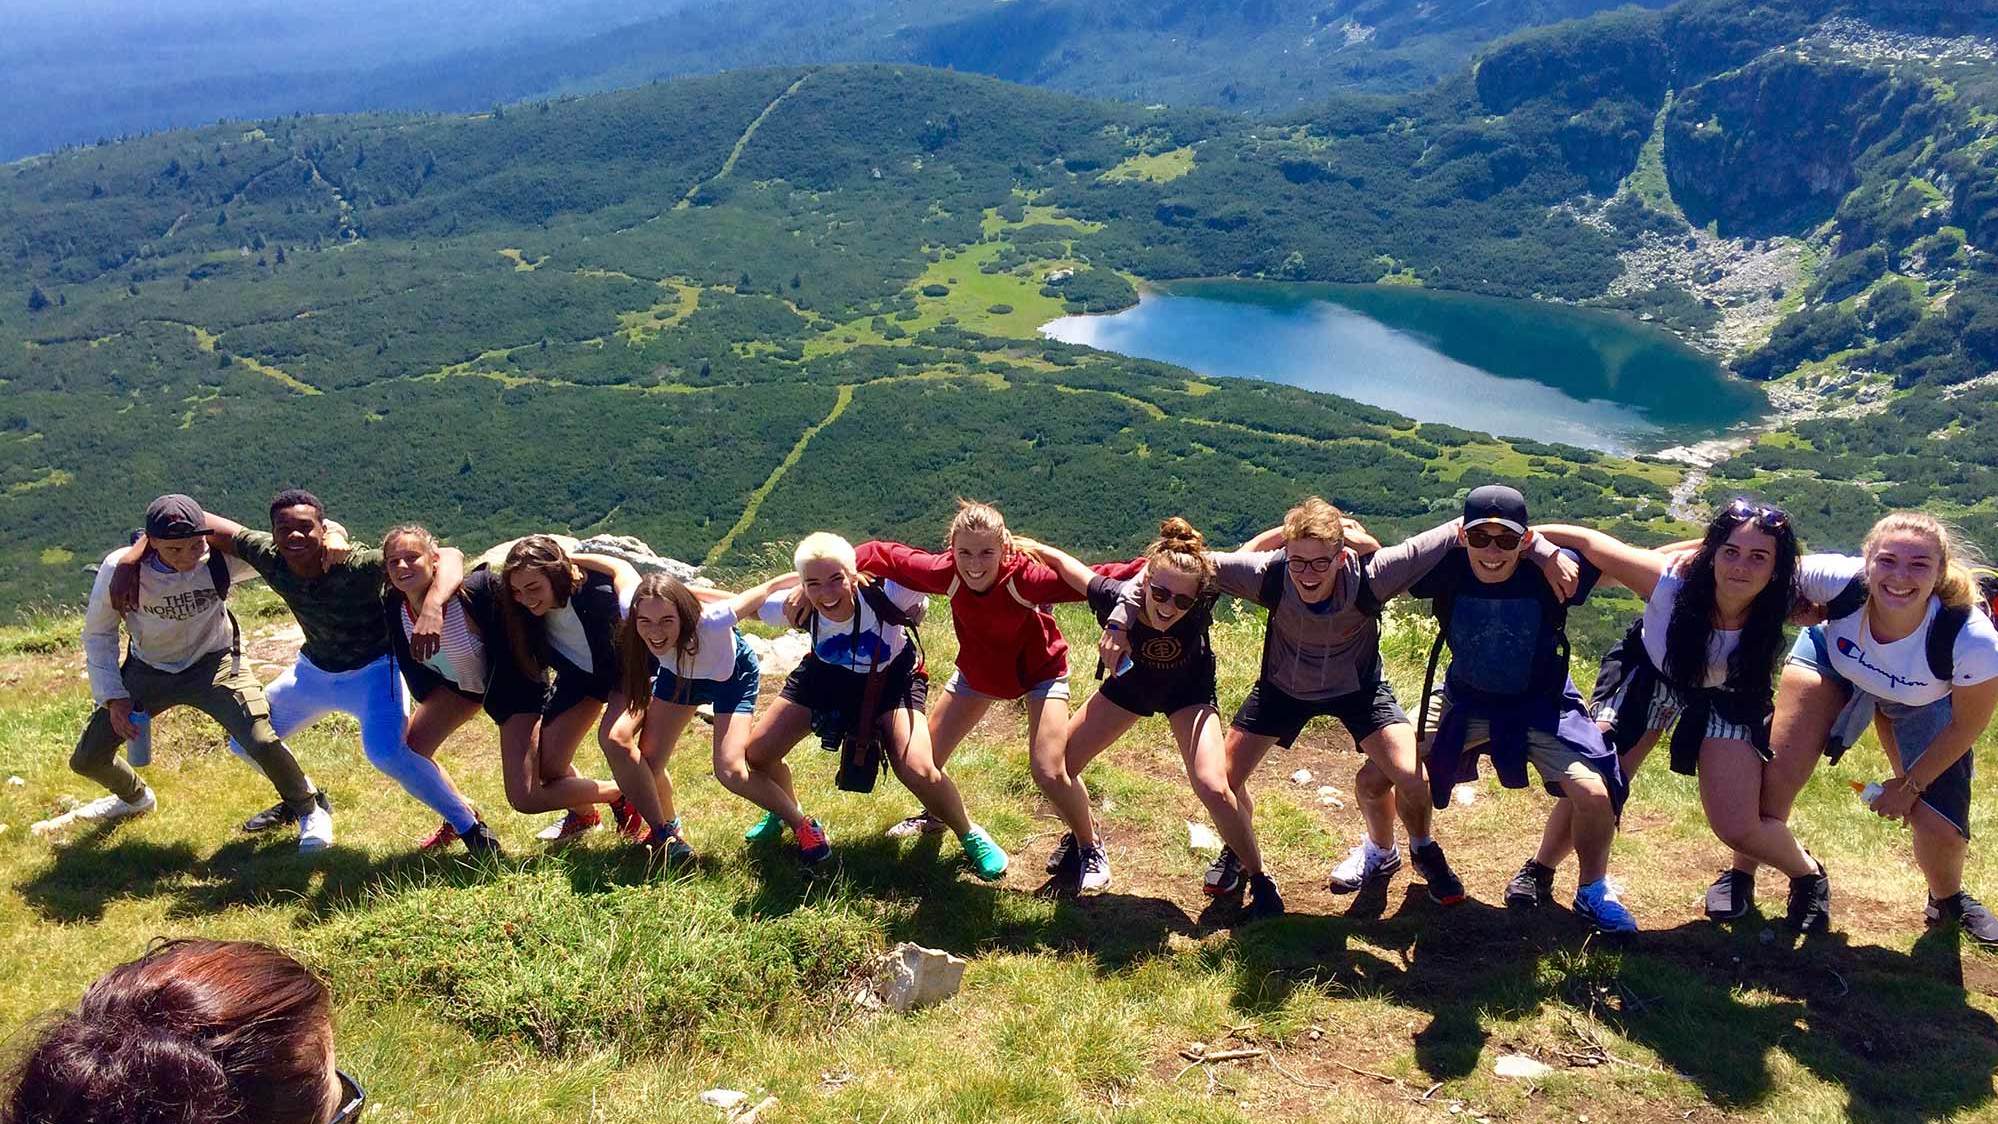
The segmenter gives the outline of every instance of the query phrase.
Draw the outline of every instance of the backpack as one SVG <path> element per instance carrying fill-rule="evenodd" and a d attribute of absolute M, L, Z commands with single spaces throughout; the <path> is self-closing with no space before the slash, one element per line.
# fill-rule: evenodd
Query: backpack
<path fill-rule="evenodd" d="M 1431 599 L 1432 613 L 1438 623 L 1438 631 L 1428 657 L 1419 705 L 1416 735 L 1418 747 L 1426 734 L 1430 708 L 1429 703 L 1441 654 L 1448 640 L 1457 586 L 1467 577 L 1464 568 L 1468 563 L 1468 555 L 1457 550 L 1438 566 L 1452 566 L 1450 584 Z M 1543 633 L 1553 638 L 1555 665 L 1565 680 L 1570 661 L 1569 640 L 1565 632 L 1566 605 L 1547 598 L 1541 599 Z"/>
<path fill-rule="evenodd" d="M 1975 572 L 1979 594 L 1986 600 L 1981 606 L 1944 606 L 1938 612 L 1925 638 L 1925 655 L 1930 672 L 1942 683 L 1952 683 L 1954 670 L 1954 646 L 1975 607 L 1990 616 L 1992 598 L 1998 595 L 1998 571 L 1980 570 Z M 1827 621 L 1840 620 L 1856 614 L 1866 605 L 1869 595 L 1864 574 L 1855 576 L 1825 607 Z"/>

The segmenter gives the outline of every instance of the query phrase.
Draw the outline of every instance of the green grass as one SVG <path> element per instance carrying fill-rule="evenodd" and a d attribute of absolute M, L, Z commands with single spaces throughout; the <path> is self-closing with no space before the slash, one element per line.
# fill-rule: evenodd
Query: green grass
<path fill-rule="evenodd" d="M 1099 178 L 1106 181 L 1140 180 L 1153 183 L 1164 183 L 1183 177 L 1193 170 L 1197 154 L 1192 146 L 1182 146 L 1154 154 L 1142 154 L 1129 157 L 1102 174 Z"/>
<path fill-rule="evenodd" d="M 1002 885 L 971 880 L 949 838 L 890 842 L 879 833 L 914 804 L 891 780 L 867 796 L 832 791 L 829 761 L 808 742 L 792 756 L 808 806 L 835 831 L 837 862 L 806 879 L 786 853 L 740 842 L 753 812 L 706 777 L 707 728 L 695 725 L 674 764 L 680 808 L 702 859 L 687 871 L 652 879 L 602 832 L 560 855 L 534 852 L 534 822 L 505 810 L 488 726 L 472 725 L 440 754 L 515 856 L 494 869 L 409 852 L 432 820 L 361 759 L 350 720 L 326 720 L 292 742 L 337 803 L 338 847 L 303 859 L 284 838 L 237 836 L 232 826 L 271 796 L 197 715 L 162 715 L 149 774 L 161 804 L 150 817 L 55 847 L 25 831 L 65 794 L 89 795 L 64 760 L 88 709 L 71 616 L 51 613 L 0 632 L 0 772 L 26 782 L 0 788 L 0 1037 L 74 998 L 92 977 L 164 934 L 239 937 L 278 942 L 325 972 L 336 993 L 341 1063 L 363 1077 L 375 1120 L 715 1120 L 695 1094 L 716 1085 L 777 1097 L 779 1120 L 1343 1121 L 1705 1119 L 1805 1120 L 1993 1119 L 1998 962 L 1923 933 L 1905 833 L 1858 810 L 1844 782 L 1883 770 L 1870 744 L 1811 782 L 1794 824 L 1835 873 L 1840 933 L 1794 950 L 1753 924 L 1722 930 L 1697 917 L 1697 897 L 1722 853 L 1707 833 L 1691 783 L 1655 765 L 1643 773 L 1613 862 L 1648 933 L 1629 953 L 1589 945 L 1565 908 L 1523 918 L 1494 907 L 1501 885 L 1532 845 L 1547 799 L 1482 783 L 1475 803 L 1440 813 L 1437 829 L 1476 899 L 1446 914 L 1403 878 L 1381 899 L 1331 898 L 1316 882 L 1359 831 L 1354 811 L 1319 804 L 1318 783 L 1350 793 L 1356 756 L 1322 724 L 1267 762 L 1257 783 L 1259 821 L 1293 914 L 1231 931 L 1226 907 L 1206 910 L 1184 822 L 1201 819 L 1162 719 L 1146 720 L 1087 773 L 1117 869 L 1112 893 L 1081 901 L 1042 895 L 1040 867 L 1058 829 L 1026 777 L 1023 714 L 1000 706 L 950 763 L 974 813 L 1016 857 Z M 909 938 L 972 958 L 961 996 L 915 1016 L 869 1015 L 848 1001 L 874 952 Z M 1233 710 L 1253 678 L 1260 621 L 1224 608 L 1215 630 L 1224 709 Z M 1424 618 L 1394 614 L 1384 648 L 1398 692 L 1413 697 L 1430 635 Z M 1077 605 L 1057 613 L 1074 646 L 1078 696 L 1090 691 L 1094 628 Z M 1531 1086 L 1492 1075 L 1494 1058 L 1523 1051 L 1555 1065 L 1555 1076 Z M 1267 1049 L 1270 1060 L 1189 1066 L 1182 1048 Z M 941 611 L 926 631 L 933 673 L 941 680 L 956 649 Z M 269 593 L 251 587 L 238 609 L 253 629 L 285 620 Z M 1998 865 L 1973 851 L 1970 884 L 1992 890 Z M 1977 786 L 1978 822 L 1998 813 L 1998 786 Z M 585 744 L 578 766 L 601 775 L 601 758 Z M 1763 885 L 1764 909 L 1780 908 L 1781 886 Z"/>

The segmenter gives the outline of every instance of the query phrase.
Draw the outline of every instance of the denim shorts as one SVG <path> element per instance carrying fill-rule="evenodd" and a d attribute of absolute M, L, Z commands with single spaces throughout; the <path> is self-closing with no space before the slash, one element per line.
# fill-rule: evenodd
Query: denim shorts
<path fill-rule="evenodd" d="M 653 697 L 670 704 L 694 706 L 704 704 L 711 705 L 716 714 L 753 714 L 760 686 L 760 665 L 753 651 L 738 633 L 735 638 L 736 657 L 730 677 L 725 680 L 690 679 L 684 680 L 663 668 L 656 673 L 653 684 Z"/>

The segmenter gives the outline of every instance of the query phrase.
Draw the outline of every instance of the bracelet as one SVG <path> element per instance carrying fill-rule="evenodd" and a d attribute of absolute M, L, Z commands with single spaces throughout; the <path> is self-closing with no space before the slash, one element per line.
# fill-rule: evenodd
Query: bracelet
<path fill-rule="evenodd" d="M 1918 784 L 1910 774 L 1903 774 L 1898 780 L 1903 788 L 1919 796 L 1925 793 L 1926 785 Z"/>
<path fill-rule="evenodd" d="M 1122 625 L 1114 621 L 1106 621 L 1102 627 L 1103 631 L 1109 632 L 1122 631 L 1124 630 Z"/>

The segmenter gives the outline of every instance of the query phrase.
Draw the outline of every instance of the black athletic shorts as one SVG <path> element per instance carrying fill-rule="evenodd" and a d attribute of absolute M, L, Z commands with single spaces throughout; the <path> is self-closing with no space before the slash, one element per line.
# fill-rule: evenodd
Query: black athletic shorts
<path fill-rule="evenodd" d="M 1261 679 L 1254 686 L 1230 725 L 1246 733 L 1275 737 L 1278 745 L 1289 747 L 1311 719 L 1322 716 L 1334 717 L 1345 726 L 1356 747 L 1361 740 L 1392 724 L 1409 722 L 1386 679 L 1382 679 L 1351 693 L 1319 700 L 1299 700 Z"/>
<path fill-rule="evenodd" d="M 838 714 L 857 716 L 863 700 L 867 675 L 825 662 L 814 655 L 808 655 L 787 678 L 779 694 L 783 699 L 811 710 L 815 715 Z M 914 647 L 909 647 L 886 667 L 877 708 L 882 716 L 897 708 L 922 712 L 926 709 L 928 677 L 917 665 Z"/>
<path fill-rule="evenodd" d="M 427 665 L 403 658 L 399 654 L 396 659 L 396 665 L 412 697 L 420 704 L 438 689 L 446 689 L 469 701 L 481 702 L 484 696 L 478 692 L 466 691 Z"/>
<path fill-rule="evenodd" d="M 1141 717 L 1162 714 L 1170 715 L 1190 706 L 1215 706 L 1217 698 L 1215 662 L 1211 654 L 1196 665 L 1165 674 L 1146 674 L 1142 668 L 1134 667 L 1103 682 L 1099 693 L 1122 709 Z"/>
<path fill-rule="evenodd" d="M 530 680 L 510 666 L 497 669 L 485 698 L 485 710 L 496 723 L 503 725 L 508 719 L 523 714 L 533 714 L 545 719 L 551 719 L 589 700 L 606 703 L 616 687 L 615 674 L 610 671 L 586 672 L 556 652 L 550 656 L 554 682 Z M 502 652 L 498 658 L 508 658 Z"/>

